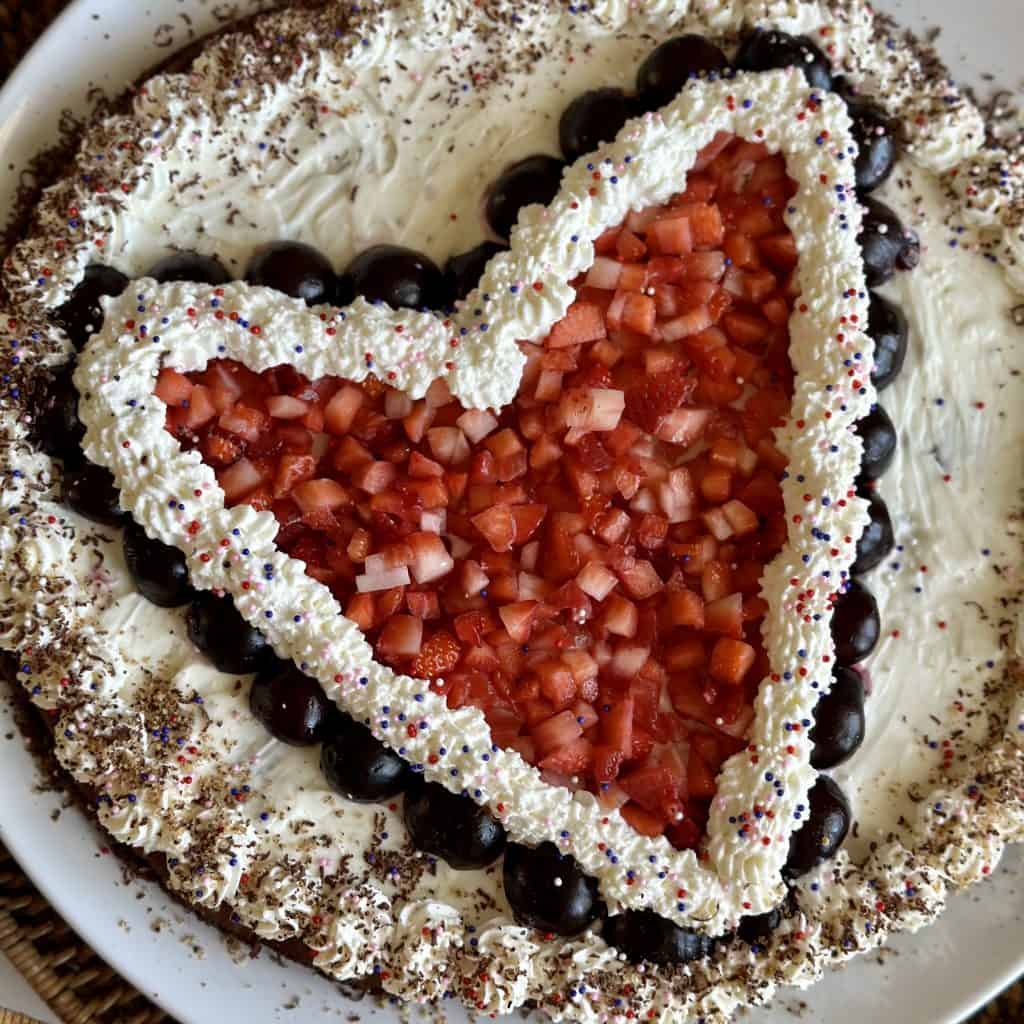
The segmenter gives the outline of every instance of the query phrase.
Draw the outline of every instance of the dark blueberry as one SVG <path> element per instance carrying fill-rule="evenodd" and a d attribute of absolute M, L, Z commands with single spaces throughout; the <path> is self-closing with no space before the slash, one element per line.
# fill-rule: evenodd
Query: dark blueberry
<path fill-rule="evenodd" d="M 831 63 L 823 52 L 807 36 L 793 36 L 777 30 L 754 29 L 742 43 L 734 62 L 737 69 L 747 71 L 764 71 L 796 66 L 801 68 L 810 87 L 827 91 L 832 88 Z"/>
<path fill-rule="evenodd" d="M 878 565 L 890 552 L 894 545 L 894 537 L 892 525 L 887 506 L 874 489 L 860 488 L 860 495 L 868 500 L 870 520 L 857 544 L 857 557 L 851 568 L 852 573 L 859 575 L 869 571 Z"/>
<path fill-rule="evenodd" d="M 836 648 L 836 660 L 839 665 L 850 666 L 857 664 L 867 658 L 875 648 L 880 634 L 880 618 L 876 600 L 869 590 L 856 580 L 852 580 L 835 603 L 831 629 Z"/>
<path fill-rule="evenodd" d="M 868 414 L 856 424 L 855 430 L 863 442 L 863 451 L 860 478 L 866 480 L 875 480 L 882 476 L 891 464 L 897 445 L 897 434 L 892 421 L 881 405 L 876 404 Z"/>
<path fill-rule="evenodd" d="M 834 670 L 832 687 L 828 693 L 819 700 L 814 712 L 815 724 L 808 735 L 814 743 L 811 756 L 811 765 L 818 770 L 825 770 L 837 766 L 849 758 L 859 747 L 864 739 L 865 729 L 864 687 L 860 675 L 851 668 L 839 666 Z"/>
<path fill-rule="evenodd" d="M 172 254 L 158 261 L 146 274 L 160 283 L 183 282 L 212 285 L 222 285 L 230 280 L 229 274 L 216 258 L 188 251 Z"/>
<path fill-rule="evenodd" d="M 615 88 L 599 88 L 580 95 L 564 110 L 559 123 L 559 143 L 566 160 L 572 161 L 594 150 L 602 143 L 612 141 L 631 115 L 630 105 L 624 92 Z"/>
<path fill-rule="evenodd" d="M 883 111 L 872 103 L 857 100 L 848 102 L 848 111 L 852 121 L 852 133 L 859 149 L 855 164 L 855 179 L 857 188 L 864 192 L 871 191 L 880 185 L 890 176 L 898 156 L 898 148 L 894 125 L 885 115 Z"/>
<path fill-rule="evenodd" d="M 508 239 L 522 207 L 532 204 L 548 205 L 559 192 L 564 164 L 556 158 L 542 155 L 535 155 L 524 159 L 506 168 L 492 188 L 486 203 L 486 218 L 491 227 L 500 238 Z"/>
<path fill-rule="evenodd" d="M 788 878 L 797 878 L 833 857 L 845 839 L 851 823 L 850 807 L 842 790 L 829 776 L 820 775 L 809 793 L 809 810 L 802 826 L 792 836 L 784 872 Z"/>
<path fill-rule="evenodd" d="M 775 908 L 763 914 L 749 916 L 742 919 L 736 933 L 739 938 L 750 945 L 763 943 L 769 938 L 782 921 L 782 913 L 780 908 Z"/>
<path fill-rule="evenodd" d="M 269 287 L 295 298 L 304 300 L 310 306 L 335 301 L 336 278 L 332 266 L 318 250 L 301 242 L 278 241 L 262 248 L 253 257 L 245 273 L 245 280 L 251 284 Z"/>
<path fill-rule="evenodd" d="M 438 268 L 427 256 L 407 248 L 393 245 L 380 244 L 363 251 L 350 264 L 340 289 L 343 293 L 340 302 L 347 302 L 347 289 L 371 302 L 380 301 L 394 308 L 431 309 L 444 309 L 450 302 L 443 276 Z"/>
<path fill-rule="evenodd" d="M 372 803 L 387 800 L 400 794 L 409 784 L 412 778 L 408 765 L 395 752 L 375 738 L 366 727 L 339 714 L 333 716 L 329 734 L 324 741 L 321 753 L 321 768 L 330 786 L 345 797 L 356 802 Z"/>
<path fill-rule="evenodd" d="M 865 208 L 861 232 L 859 238 L 864 263 L 866 282 L 870 288 L 876 288 L 889 281 L 897 269 L 911 270 L 919 262 L 919 240 L 914 232 L 906 230 L 896 214 L 886 205 L 871 197 L 867 197 L 862 201 Z"/>
<path fill-rule="evenodd" d="M 149 538 L 141 526 L 130 520 L 126 525 L 123 541 L 124 556 L 129 570 L 139 591 L 150 602 L 161 607 L 176 607 L 186 603 L 194 596 L 189 581 L 185 557 L 177 548 Z"/>
<path fill-rule="evenodd" d="M 510 843 L 506 850 L 504 862 L 504 882 L 505 894 L 517 920 L 521 923 L 544 932 L 567 936 L 578 934 L 603 913 L 603 905 L 598 896 L 596 882 L 585 875 L 572 857 L 560 854 L 553 843 L 546 842 L 535 848 Z"/>
<path fill-rule="evenodd" d="M 263 635 L 244 620 L 229 596 L 218 597 L 209 592 L 202 592 L 194 598 L 187 615 L 188 631 L 192 641 L 213 663 L 219 671 L 235 674 L 244 674 L 258 671 L 268 666 L 273 661 L 273 652 Z"/>
<path fill-rule="evenodd" d="M 272 736 L 285 743 L 297 746 L 313 745 L 323 739 L 332 708 L 318 681 L 302 673 L 292 664 L 276 663 L 270 668 L 261 671 L 253 682 L 250 692 L 250 708 Z"/>
<path fill-rule="evenodd" d="M 356 298 L 356 292 L 352 278 L 348 272 L 337 276 L 335 289 L 334 304 L 340 307 L 348 305 Z"/>
<path fill-rule="evenodd" d="M 66 302 L 54 314 L 54 318 L 65 332 L 77 350 L 81 350 L 96 331 L 102 326 L 103 316 L 99 301 L 101 297 L 120 295 L 130 281 L 126 276 L 113 268 L 98 264 L 87 266 L 81 282 L 77 285 Z"/>
<path fill-rule="evenodd" d="M 106 525 L 120 525 L 125 515 L 119 504 L 119 495 L 112 475 L 106 468 L 87 462 L 64 473 L 62 488 L 62 501 L 76 513 L 90 520 Z"/>
<path fill-rule="evenodd" d="M 506 834 L 502 825 L 484 809 L 467 796 L 455 795 L 437 783 L 424 783 L 407 793 L 404 803 L 404 820 L 413 842 L 418 849 L 444 859 L 451 867 L 462 870 L 487 866 L 499 857 L 505 848 Z"/>
<path fill-rule="evenodd" d="M 901 309 L 874 291 L 870 297 L 868 331 L 875 345 L 874 367 L 872 373 L 872 380 L 877 390 L 882 390 L 890 385 L 902 369 L 908 346 L 908 322 Z"/>
<path fill-rule="evenodd" d="M 730 63 L 723 51 L 701 35 L 688 34 L 670 39 L 656 48 L 646 59 L 639 69 L 637 77 L 637 92 L 644 107 L 650 111 L 659 108 L 672 101 L 689 80 L 712 73 L 716 74 L 728 68 Z"/>
<path fill-rule="evenodd" d="M 61 368 L 40 390 L 36 398 L 33 435 L 40 448 L 50 455 L 61 458 L 68 465 L 74 465 L 82 460 L 81 444 L 84 436 L 84 427 L 78 416 L 79 395 L 73 384 L 74 364 Z"/>
<path fill-rule="evenodd" d="M 449 293 L 456 299 L 464 299 L 477 286 L 487 264 L 494 255 L 507 249 L 507 246 L 490 241 L 485 241 L 473 249 L 451 257 L 447 262 L 444 271 Z"/>
<path fill-rule="evenodd" d="M 681 964 L 707 956 L 712 952 L 714 943 L 709 937 L 680 927 L 650 910 L 628 910 L 621 914 L 608 918 L 602 927 L 605 941 L 619 949 L 633 963 L 648 962 L 661 965 Z"/>

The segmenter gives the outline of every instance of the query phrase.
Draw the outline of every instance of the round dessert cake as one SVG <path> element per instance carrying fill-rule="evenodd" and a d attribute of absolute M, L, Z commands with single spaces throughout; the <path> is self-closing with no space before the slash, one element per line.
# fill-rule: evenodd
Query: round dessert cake
<path fill-rule="evenodd" d="M 259 939 L 331 976 L 417 1003 L 455 998 L 486 1014 L 533 1006 L 555 1021 L 720 1020 L 937 917 L 951 892 L 984 878 L 1024 830 L 1024 694 L 1020 670 L 1020 485 L 1024 171 L 1017 125 L 983 118 L 932 55 L 858 0 L 553 4 L 384 0 L 291 5 L 209 40 L 187 68 L 148 78 L 122 114 L 94 118 L 66 172 L 45 191 L 3 267 L 3 500 L 0 638 L 70 780 L 112 838 L 150 859 L 169 891 L 224 928 Z"/>

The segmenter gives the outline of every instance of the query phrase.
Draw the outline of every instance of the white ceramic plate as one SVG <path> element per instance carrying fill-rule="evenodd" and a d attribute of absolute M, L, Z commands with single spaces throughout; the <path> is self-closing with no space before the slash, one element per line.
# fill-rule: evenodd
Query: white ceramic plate
<path fill-rule="evenodd" d="M 277 962 L 265 953 L 254 960 L 228 949 L 221 936 L 169 901 L 158 887 L 126 880 L 122 865 L 105 849 L 103 838 L 76 809 L 62 809 L 59 797 L 28 784 L 37 774 L 7 707 L 1 707 L 4 741 L 0 743 L 0 773 L 9 782 L 0 809 L 0 837 L 71 925 L 121 973 L 184 1024 L 243 1024 L 351 1019 L 351 1014 L 385 1024 L 399 1021 L 398 1010 L 352 1003 L 331 983 L 307 969 Z M 806 993 L 786 992 L 771 1010 L 749 1015 L 758 1024 L 782 1024 L 796 1008 L 803 1020 L 843 1024 L 863 1023 L 938 1024 L 960 1020 L 1024 970 L 1024 850 L 1016 849 L 989 883 L 955 899 L 939 923 L 917 936 L 901 936 L 876 957 L 861 958 Z M 218 5 L 211 0 L 151 0 L 145 8 L 135 0 L 77 0 L 43 38 L 0 93 L 0 194 L 7 209 L 29 156 L 54 140 L 62 110 L 82 111 L 90 88 L 115 96 L 137 76 L 190 39 L 215 27 L 218 12 L 233 6 L 243 12 L 259 7 L 257 0 Z M 987 71 L 1009 83 L 1024 36 L 1016 0 L 931 0 L 925 17 L 920 0 L 889 0 L 880 4 L 910 26 L 943 25 L 939 46 L 957 77 L 974 81 Z M 453 1008 L 449 1021 L 466 1021 L 465 1014 Z"/>

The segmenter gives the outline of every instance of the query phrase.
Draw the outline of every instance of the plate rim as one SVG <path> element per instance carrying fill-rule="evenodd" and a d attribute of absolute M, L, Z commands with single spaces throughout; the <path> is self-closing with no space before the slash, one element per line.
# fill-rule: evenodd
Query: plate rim
<path fill-rule="evenodd" d="M 33 856 L 32 845 L 40 840 L 35 824 L 24 830 L 18 821 L 13 829 L 0 808 L 0 838 L 37 889 L 76 933 L 104 960 L 144 995 L 170 1014 L 178 1016 L 185 1007 L 170 995 L 173 987 L 160 984 L 154 992 L 154 978 L 145 976 L 145 959 L 133 959 L 127 943 L 115 949 L 80 912 L 71 896 L 71 887 L 59 885 L 60 878 L 51 877 Z M 51 52 L 66 47 L 65 36 L 89 14 L 87 7 L 97 0 L 71 0 L 28 50 L 0 88 L 0 125 L 10 119 L 12 126 L 0 138 L 0 145 L 16 171 L 36 153 L 16 146 L 18 136 L 25 134 L 24 120 L 15 115 L 26 106 L 26 98 L 33 95 L 30 86 L 50 66 Z M 1024 972 L 1024 947 L 1017 958 L 988 979 L 983 988 L 965 993 L 937 1024 L 959 1024 L 988 1003 Z M 77 801 L 62 813 L 72 813 L 83 835 L 100 840 L 109 837 Z M 9 705 L 13 698 L 3 694 L 0 721 L 10 721 L 16 733 L 15 743 L 24 739 Z M 95 67 L 97 42 L 88 40 L 76 60 L 81 66 Z M 198 927 L 221 939 L 224 934 L 201 919 L 191 907 L 187 909 L 188 927 Z M 39 121 L 61 114 L 61 104 L 48 96 L 42 100 Z M 301 964 L 288 963 L 285 970 L 307 984 L 317 975 Z M 203 0 L 177 0 L 189 13 L 208 14 Z M 167 58 L 169 52 L 154 50 L 151 68 Z M 159 883 L 151 883 L 172 906 L 179 906 Z M 38 755 L 24 751 L 38 776 L 40 768 Z M 241 16 L 246 16 L 245 6 L 258 7 L 263 0 L 243 0 Z M 150 14 L 162 4 L 167 5 L 173 0 L 154 0 L 146 14 Z M 110 33 L 116 32 L 119 21 L 107 18 Z M 7 747 L 0 748 L 0 764 L 8 760 Z M 912 16 L 912 11 L 900 11 L 904 25 Z M 780 990 L 781 994 L 797 992 L 788 987 Z M 886 6 L 894 6 L 893 0 L 883 0 Z M 4 680 L 0 686 L 17 686 Z M 835 971 L 827 968 L 825 979 Z M 127 863 L 117 854 L 119 865 Z"/>

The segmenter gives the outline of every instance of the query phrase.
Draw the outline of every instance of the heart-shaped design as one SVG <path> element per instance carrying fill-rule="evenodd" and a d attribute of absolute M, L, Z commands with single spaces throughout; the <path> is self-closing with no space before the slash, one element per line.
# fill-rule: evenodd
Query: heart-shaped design
<path fill-rule="evenodd" d="M 335 700 L 432 779 L 488 805 L 514 839 L 529 844 L 552 841 L 597 879 L 605 899 L 630 908 L 650 907 L 679 923 L 719 934 L 744 914 L 766 912 L 782 898 L 781 866 L 814 778 L 806 732 L 817 698 L 831 686 L 831 603 L 851 561 L 867 514 L 852 490 L 862 447 L 849 428 L 872 404 L 871 341 L 865 337 L 867 297 L 856 236 L 860 215 L 855 199 L 848 117 L 840 100 L 810 93 L 799 70 L 694 83 L 661 112 L 629 123 L 614 143 L 571 166 L 551 207 L 524 209 L 508 252 L 491 259 L 479 287 L 453 317 L 391 311 L 359 300 L 343 310 L 308 307 L 264 288 L 137 284 L 107 306 L 105 327 L 84 351 L 76 373 L 88 458 L 112 470 L 124 506 L 151 535 L 184 551 L 195 586 L 231 593 L 240 613 Z M 725 762 L 710 813 L 706 857 L 637 834 L 620 815 L 603 810 L 592 795 L 549 785 L 516 752 L 495 746 L 481 711 L 451 708 L 422 680 L 396 674 L 374 660 L 372 649 L 329 591 L 275 545 L 275 516 L 244 505 L 228 508 L 213 471 L 165 430 L 165 408 L 152 391 L 161 367 L 199 371 L 213 358 L 233 359 L 258 372 L 287 363 L 310 379 L 332 375 L 359 381 L 371 372 L 417 399 L 440 377 L 467 408 L 502 407 L 514 397 L 525 360 L 517 341 L 538 341 L 563 317 L 576 294 L 570 282 L 594 263 L 594 240 L 633 210 L 664 202 L 684 187 L 686 171 L 719 131 L 734 134 L 782 152 L 799 189 L 786 214 L 798 248 L 801 301 L 790 322 L 791 362 L 797 376 L 789 423 L 776 437 L 791 466 L 783 486 L 789 541 L 765 572 L 766 646 L 772 670 L 760 688 L 747 748 Z"/>

